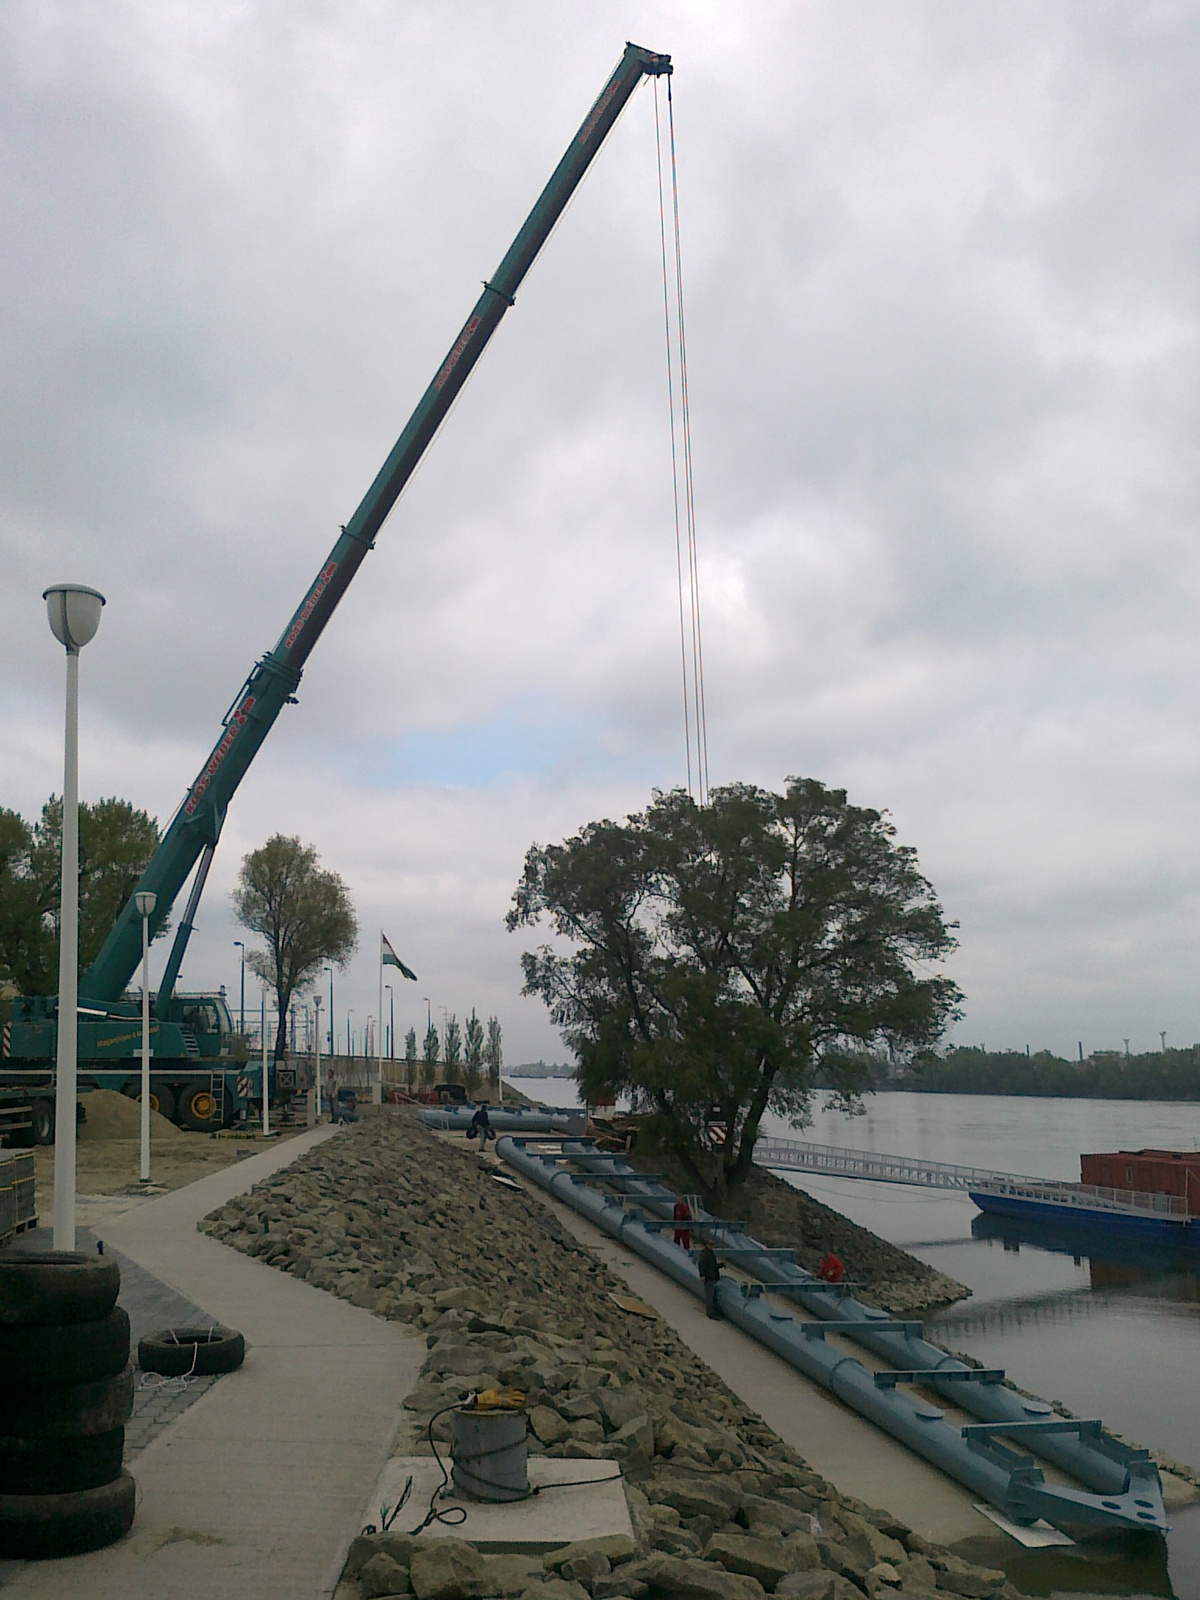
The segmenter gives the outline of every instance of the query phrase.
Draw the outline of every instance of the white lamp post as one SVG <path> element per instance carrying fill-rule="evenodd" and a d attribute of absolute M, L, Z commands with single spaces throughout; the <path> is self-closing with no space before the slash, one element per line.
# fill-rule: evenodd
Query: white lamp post
<path fill-rule="evenodd" d="M 321 1027 L 320 1016 L 322 997 L 319 993 L 314 993 L 315 1022 L 315 1054 L 313 1099 L 314 1111 L 314 1125 L 320 1121 L 321 1113 Z"/>
<path fill-rule="evenodd" d="M 81 585 L 59 584 L 44 591 L 51 631 L 67 652 L 64 778 L 61 848 L 61 890 L 56 1078 L 56 1114 L 53 1218 L 55 1250 L 75 1250 L 78 1002 L 78 659 L 80 650 L 96 635 L 105 599 L 99 592 Z"/>
<path fill-rule="evenodd" d="M 269 1085 L 266 999 L 267 991 L 264 984 L 261 992 L 262 1086 L 262 1132 L 265 1138 L 270 1132 L 269 1116 Z"/>
<path fill-rule="evenodd" d="M 150 1103 L 151 1095 L 150 1070 L 149 981 L 148 960 L 149 938 L 149 919 L 156 907 L 157 898 L 154 892 L 142 891 L 134 895 L 136 909 L 142 919 L 143 948 L 142 971 L 142 996 L 140 1182 L 144 1184 L 150 1182 Z"/>

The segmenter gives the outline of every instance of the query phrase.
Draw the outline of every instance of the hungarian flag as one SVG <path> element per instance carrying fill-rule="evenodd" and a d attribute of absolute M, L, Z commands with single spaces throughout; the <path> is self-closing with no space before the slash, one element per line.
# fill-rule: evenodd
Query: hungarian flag
<path fill-rule="evenodd" d="M 390 965 L 396 967 L 404 978 L 417 982 L 417 975 L 401 961 L 385 935 L 381 931 L 381 965 Z"/>

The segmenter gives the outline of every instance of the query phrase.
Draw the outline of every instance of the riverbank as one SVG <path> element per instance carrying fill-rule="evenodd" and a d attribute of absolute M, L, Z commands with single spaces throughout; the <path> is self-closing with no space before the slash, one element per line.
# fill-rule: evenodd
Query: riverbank
<path fill-rule="evenodd" d="M 726 1217 L 743 1221 L 749 1234 L 765 1245 L 794 1250 L 798 1264 L 813 1272 L 827 1251 L 836 1254 L 845 1265 L 847 1278 L 858 1285 L 863 1298 L 897 1316 L 943 1308 L 970 1296 L 969 1288 L 857 1224 L 801 1190 L 760 1167 L 753 1167 L 725 1210 Z M 665 1182 L 679 1193 L 686 1192 L 691 1184 L 677 1161 L 660 1150 L 647 1151 L 636 1148 L 625 1158 L 643 1172 L 661 1174 Z"/>
<path fill-rule="evenodd" d="M 461 1551 L 459 1578 L 431 1588 L 410 1539 L 383 1534 L 353 1550 L 339 1600 L 416 1591 L 419 1600 L 468 1600 L 493 1594 L 547 1600 L 608 1600 L 681 1593 L 716 1600 L 757 1600 L 767 1592 L 809 1600 L 855 1600 L 862 1594 L 1016 1596 L 1002 1572 L 975 1567 L 930 1544 L 887 1513 L 840 1494 L 709 1369 L 660 1318 L 624 1308 L 621 1281 L 562 1228 L 540 1197 L 496 1182 L 491 1166 L 402 1116 L 384 1115 L 345 1131 L 203 1220 L 209 1235 L 367 1310 L 424 1329 L 429 1352 L 419 1383 L 405 1401 L 411 1424 L 394 1448 L 398 1454 L 422 1455 L 449 1419 L 434 1416 L 467 1389 L 513 1384 L 527 1390 L 533 1454 L 621 1460 L 636 1538 L 630 1545 L 573 1552 L 561 1576 L 528 1558 L 487 1558 Z"/>

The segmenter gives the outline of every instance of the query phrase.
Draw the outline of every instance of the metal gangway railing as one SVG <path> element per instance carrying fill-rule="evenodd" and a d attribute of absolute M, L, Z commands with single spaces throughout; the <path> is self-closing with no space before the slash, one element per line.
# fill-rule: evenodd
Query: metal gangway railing
<path fill-rule="evenodd" d="M 1024 1199 L 1074 1209 L 1126 1215 L 1152 1214 L 1164 1221 L 1187 1222 L 1189 1214 L 1184 1197 L 1043 1179 L 910 1157 L 774 1138 L 760 1138 L 755 1145 L 754 1163 L 772 1170 L 799 1172 Z"/>

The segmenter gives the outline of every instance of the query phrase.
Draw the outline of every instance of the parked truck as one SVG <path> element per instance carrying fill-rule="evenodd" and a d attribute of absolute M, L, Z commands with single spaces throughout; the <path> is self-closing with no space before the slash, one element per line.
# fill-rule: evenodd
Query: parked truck
<path fill-rule="evenodd" d="M 109 1087 L 140 1098 L 140 999 L 128 990 L 141 961 L 142 927 L 134 896 L 148 890 L 157 897 L 149 928 L 152 936 L 163 926 L 190 874 L 195 874 L 153 1007 L 151 1092 L 158 1109 L 191 1129 L 214 1130 L 246 1112 L 263 1095 L 261 1064 L 235 1062 L 231 1018 L 222 997 L 178 994 L 175 988 L 203 889 L 232 796 L 284 706 L 295 702 L 303 667 L 346 589 L 505 313 L 514 305 L 517 290 L 615 122 L 643 78 L 671 74 L 670 57 L 629 44 L 496 271 L 483 283 L 483 292 L 430 382 L 397 442 L 274 646 L 252 669 L 223 719 L 219 736 L 94 961 L 79 981 L 78 1070 L 79 1087 Z M 52 1140 L 57 1004 L 55 997 L 30 996 L 13 999 L 0 1050 L 0 1093 L 24 1095 L 30 1107 L 28 1136 L 38 1143 Z"/>

